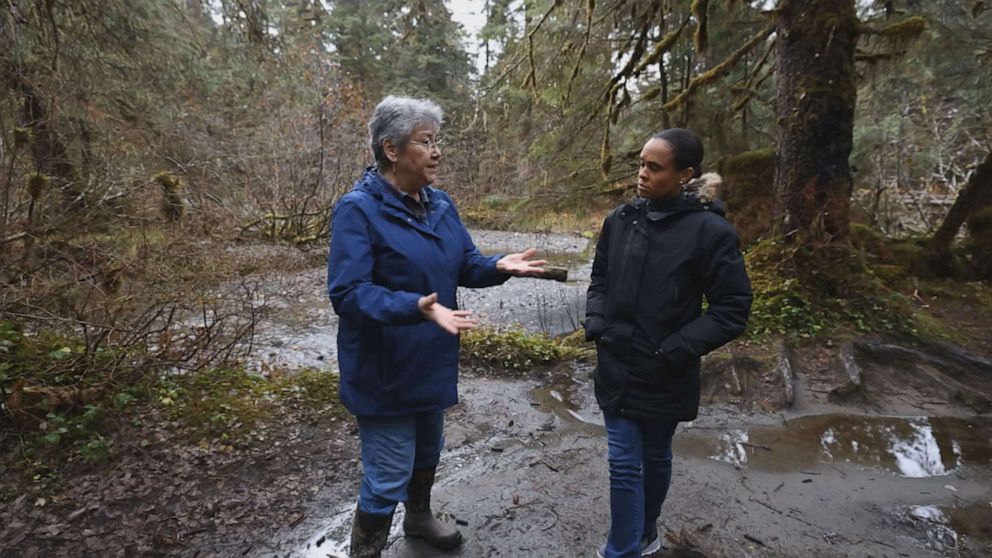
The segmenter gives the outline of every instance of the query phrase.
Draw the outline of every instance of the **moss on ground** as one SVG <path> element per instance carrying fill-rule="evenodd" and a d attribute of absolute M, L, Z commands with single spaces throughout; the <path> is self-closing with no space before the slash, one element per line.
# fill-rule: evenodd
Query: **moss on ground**
<path fill-rule="evenodd" d="M 888 287 L 871 268 L 862 251 L 846 246 L 824 247 L 812 250 L 776 239 L 760 241 L 747 252 L 746 259 L 754 291 L 754 299 L 748 333 L 753 339 L 778 336 L 808 338 L 821 333 L 840 334 L 847 332 L 867 333 L 878 332 L 912 331 L 912 307 L 906 299 Z"/>
<path fill-rule="evenodd" d="M 631 197 L 632 193 L 623 187 L 611 187 L 601 192 L 589 191 L 588 195 L 578 195 L 562 197 L 542 196 L 525 198 L 500 195 L 492 195 L 460 208 L 462 219 L 473 226 L 498 230 L 510 230 L 524 232 L 586 233 L 597 234 L 608 212 Z"/>
<path fill-rule="evenodd" d="M 537 366 L 554 364 L 561 361 L 582 358 L 590 354 L 590 349 L 578 336 L 580 332 L 564 338 L 555 338 L 542 334 L 530 333 L 518 327 L 504 328 L 481 327 L 461 335 L 461 360 L 468 365 L 480 365 L 488 369 L 517 374 L 530 373 Z"/>
<path fill-rule="evenodd" d="M 982 353 L 989 353 L 988 336 L 989 318 L 992 314 L 992 288 L 986 282 L 922 278 L 918 272 L 925 263 L 927 240 L 920 238 L 895 239 L 887 238 L 865 225 L 856 224 L 851 228 L 850 245 L 807 251 L 779 240 L 762 240 L 748 251 L 746 258 L 755 293 L 748 333 L 750 339 L 759 342 L 775 337 L 809 338 L 872 334 L 886 334 L 946 341 Z M 961 246 L 957 257 L 965 259 L 969 246 Z"/>
<path fill-rule="evenodd" d="M 270 419 L 289 407 L 302 410 L 316 418 L 341 415 L 344 411 L 338 400 L 338 375 L 330 371 L 311 369 L 281 373 L 263 377 L 238 367 L 212 369 L 180 376 L 170 375 L 159 381 L 157 405 L 168 407 L 171 417 L 184 432 L 194 438 L 237 442 L 244 440 L 246 435 L 260 423 Z"/>

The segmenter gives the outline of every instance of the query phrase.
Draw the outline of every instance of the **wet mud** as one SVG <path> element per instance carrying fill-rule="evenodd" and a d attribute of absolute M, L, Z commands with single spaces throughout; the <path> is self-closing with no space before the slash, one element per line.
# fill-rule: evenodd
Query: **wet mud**
<path fill-rule="evenodd" d="M 792 416 L 742 413 L 737 406 L 723 403 L 707 407 L 697 421 L 681 425 L 675 439 L 674 481 L 659 524 L 669 549 L 657 556 L 987 556 L 992 550 L 989 519 L 992 514 L 992 428 L 987 418 L 898 417 L 839 413 Z M 552 371 L 547 377 L 533 380 L 501 379 L 467 373 L 462 377 L 462 402 L 447 415 L 447 444 L 435 491 L 436 511 L 450 521 L 458 521 L 466 541 L 458 551 L 444 555 L 402 535 L 402 505 L 395 519 L 386 557 L 447 556 L 594 556 L 608 529 L 609 515 L 605 433 L 592 391 L 592 363 L 578 363 Z M 294 550 L 299 557 L 345 556 L 353 499 L 346 498 L 325 525 Z"/>
<path fill-rule="evenodd" d="M 781 355 L 735 345 L 705 359 L 703 378 L 703 407 L 698 421 L 681 424 L 675 438 L 673 483 L 658 526 L 668 548 L 656 556 L 752 557 L 867 556 L 889 557 L 992 556 L 992 420 L 976 394 L 992 393 L 992 371 L 935 357 L 920 357 L 867 344 L 853 348 L 829 343 L 788 349 L 791 374 L 781 374 Z M 385 558 L 444 556 L 483 557 L 593 557 L 610 527 L 605 433 L 592 390 L 593 362 L 574 362 L 521 379 L 462 371 L 459 404 L 446 414 L 446 443 L 434 492 L 434 511 L 458 525 L 466 539 L 458 550 L 443 554 L 402 535 L 402 505 L 395 516 Z M 515 250 L 544 241 L 553 262 L 570 268 L 568 283 L 516 279 L 499 288 L 459 291 L 460 306 L 474 310 L 486 322 L 557 334 L 577 328 L 590 269 L 586 239 L 474 232 L 476 243 L 488 254 Z M 358 484 L 353 488 L 319 493 L 323 508 L 308 512 L 308 520 L 282 532 L 271 544 L 277 550 L 249 556 L 345 557 Z M 334 356 L 326 342 L 336 334 L 336 318 L 317 309 L 320 297 L 309 294 L 295 304 L 307 317 L 299 324 L 275 325 L 277 343 L 265 346 L 274 363 L 285 353 L 309 358 L 283 362 L 334 368 Z M 323 276 L 317 271 L 301 281 L 317 284 Z"/>

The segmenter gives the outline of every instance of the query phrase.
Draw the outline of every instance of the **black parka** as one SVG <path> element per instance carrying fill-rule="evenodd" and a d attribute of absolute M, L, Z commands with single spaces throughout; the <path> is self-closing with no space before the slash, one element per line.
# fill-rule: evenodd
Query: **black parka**
<path fill-rule="evenodd" d="M 595 390 L 598 403 L 606 413 L 639 418 L 696 419 L 700 396 L 700 357 L 734 339 L 744 331 L 753 297 L 735 229 L 725 219 L 724 204 L 711 198 L 711 191 L 719 181 L 718 175 L 708 174 L 691 182 L 679 197 L 659 203 L 638 198 L 612 211 L 606 219 L 598 241 L 587 301 L 585 326 L 587 339 L 597 341 L 598 365 L 595 374 Z M 705 313 L 702 309 L 703 295 L 709 303 Z"/>

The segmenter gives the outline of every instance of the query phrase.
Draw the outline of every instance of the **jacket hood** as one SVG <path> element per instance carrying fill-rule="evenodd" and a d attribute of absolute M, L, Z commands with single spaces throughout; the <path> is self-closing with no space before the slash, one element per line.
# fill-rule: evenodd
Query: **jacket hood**
<path fill-rule="evenodd" d="M 710 204 L 716 201 L 719 190 L 723 183 L 721 175 L 711 172 L 702 175 L 688 182 L 683 189 L 683 195 L 689 197 L 695 197 L 701 204 Z"/>
<path fill-rule="evenodd" d="M 384 178 L 378 171 L 377 166 L 368 166 L 365 170 L 361 178 L 355 182 L 352 189 L 363 191 L 378 199 L 382 199 L 384 193 L 384 189 L 389 187 Z"/>
<path fill-rule="evenodd" d="M 700 211 L 709 211 L 725 217 L 726 211 L 724 203 L 716 197 L 723 182 L 720 174 L 710 172 L 693 179 L 685 184 L 680 195 L 674 198 L 660 202 L 655 202 L 638 197 L 629 204 L 638 208 L 646 205 L 649 216 L 655 219 L 659 219 L 677 213 Z"/>

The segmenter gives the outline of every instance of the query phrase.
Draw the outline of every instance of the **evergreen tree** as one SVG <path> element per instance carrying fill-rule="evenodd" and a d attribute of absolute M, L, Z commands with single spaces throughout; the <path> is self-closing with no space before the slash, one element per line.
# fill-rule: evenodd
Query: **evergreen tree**
<path fill-rule="evenodd" d="M 393 20 L 396 15 L 390 13 L 393 2 L 364 2 L 360 0 L 334 0 L 327 22 L 328 33 L 335 50 L 335 58 L 347 77 L 364 90 L 369 99 L 379 98 L 394 78 L 394 67 L 392 60 L 396 38 Z"/>

